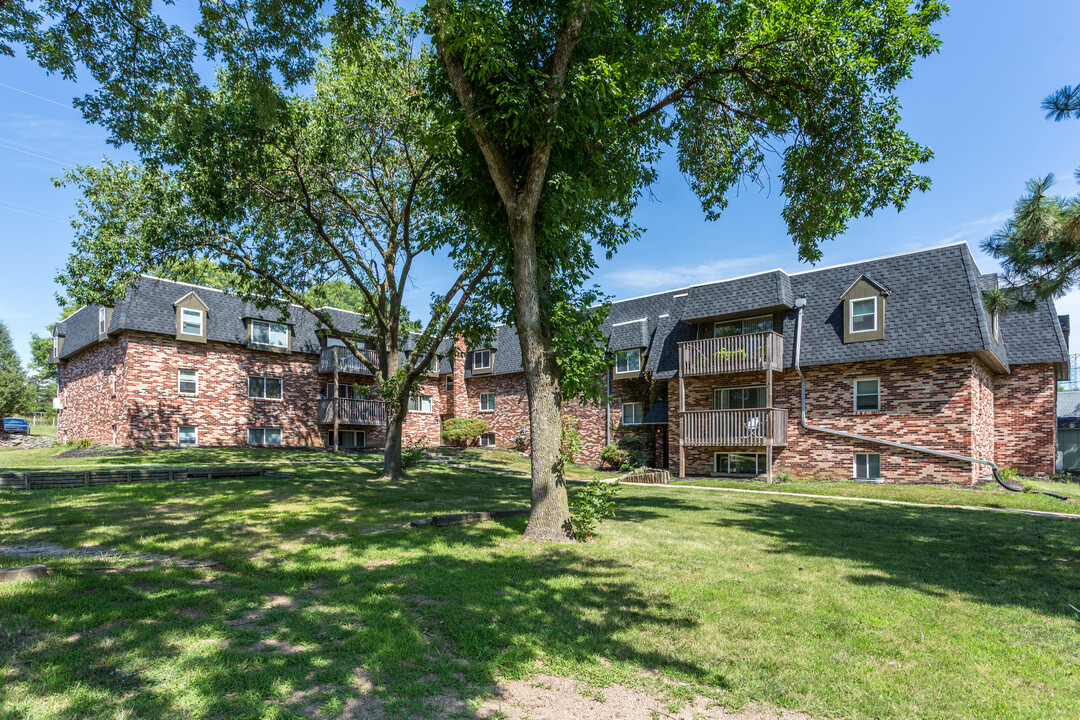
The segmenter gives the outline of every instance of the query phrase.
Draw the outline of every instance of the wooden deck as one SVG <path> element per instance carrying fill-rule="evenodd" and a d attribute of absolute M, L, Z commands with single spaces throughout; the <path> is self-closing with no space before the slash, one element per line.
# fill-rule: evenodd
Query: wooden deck
<path fill-rule="evenodd" d="M 725 337 L 679 342 L 679 373 L 684 377 L 768 370 L 783 370 L 783 336 L 775 331 Z"/>
<path fill-rule="evenodd" d="M 765 409 L 689 411 L 681 413 L 681 429 L 684 445 L 690 447 L 749 447 L 784 446 L 787 442 L 788 409 L 784 408 Z"/>

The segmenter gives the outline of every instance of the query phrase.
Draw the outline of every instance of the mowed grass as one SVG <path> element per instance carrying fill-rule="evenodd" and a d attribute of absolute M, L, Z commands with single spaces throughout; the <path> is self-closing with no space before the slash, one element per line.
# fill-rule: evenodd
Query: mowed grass
<path fill-rule="evenodd" d="M 376 467 L 354 466 L 295 466 L 297 477 L 119 486 L 102 489 L 0 494 L 0 544 L 48 541 L 71 547 L 100 544 L 130 553 L 157 553 L 218 564 L 198 569 L 155 564 L 143 558 L 42 559 L 52 572 L 46 580 L 0 586 L 0 718 L 224 718 L 369 717 L 379 705 L 388 717 L 472 717 L 495 682 L 541 673 L 572 676 L 597 689 L 615 683 L 645 686 L 675 707 L 695 693 L 735 707 L 753 703 L 804 710 L 819 718 L 1075 718 L 1080 704 L 1080 615 L 1068 605 L 1080 606 L 1080 524 L 1074 520 L 657 487 L 623 487 L 617 513 L 588 545 L 544 546 L 520 541 L 525 519 L 450 528 L 403 529 L 405 521 L 428 514 L 524 505 L 529 497 L 528 480 L 428 465 L 400 484 L 376 480 Z"/>
<path fill-rule="evenodd" d="M 986 485 L 975 488 L 956 485 L 940 486 L 861 483 L 852 481 L 828 481 L 801 479 L 766 484 L 764 480 L 707 478 L 675 480 L 674 485 L 687 485 L 800 494 L 810 496 L 830 496 L 892 500 L 923 504 L 1004 508 L 1080 514 L 1080 484 L 1048 481 L 1025 481 L 1025 485 L 1067 496 L 1071 501 L 1063 501 L 1048 496 L 1031 493 L 1011 493 L 995 485 Z"/>
<path fill-rule="evenodd" d="M 382 463 L 382 454 L 377 452 L 344 452 L 335 454 L 327 451 L 296 448 L 221 447 L 184 449 L 176 448 L 165 448 L 146 451 L 134 448 L 74 448 L 62 445 L 33 449 L 0 448 L 0 470 L 34 470 L 61 469 L 69 467 L 122 466 L 150 466 L 173 465 L 179 466 L 218 465 L 247 462 L 258 463 L 279 463 L 321 461 L 352 461 L 361 460 Z M 68 453 L 72 454 L 66 458 L 57 456 Z"/>

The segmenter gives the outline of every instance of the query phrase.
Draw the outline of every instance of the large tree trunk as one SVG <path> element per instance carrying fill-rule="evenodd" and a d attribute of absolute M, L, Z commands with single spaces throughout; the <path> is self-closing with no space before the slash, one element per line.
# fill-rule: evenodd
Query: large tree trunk
<path fill-rule="evenodd" d="M 550 326 L 542 317 L 534 220 L 530 219 L 511 218 L 510 228 L 514 251 L 513 283 L 515 292 L 516 324 L 521 348 L 529 402 L 531 441 L 532 504 L 529 521 L 524 537 L 531 540 L 565 542 L 573 541 L 567 493 L 560 454 L 562 424 L 561 409 L 561 395 Z"/>
<path fill-rule="evenodd" d="M 386 443 L 384 453 L 384 462 L 382 474 L 382 479 L 393 480 L 399 480 L 403 479 L 402 456 L 402 441 L 404 413 L 392 411 L 388 413 L 386 431 Z"/>

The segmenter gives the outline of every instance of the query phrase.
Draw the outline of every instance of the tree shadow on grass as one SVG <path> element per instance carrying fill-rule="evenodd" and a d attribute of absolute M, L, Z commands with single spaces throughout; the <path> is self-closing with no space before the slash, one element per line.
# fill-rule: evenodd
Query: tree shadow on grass
<path fill-rule="evenodd" d="M 851 560 L 865 568 L 867 572 L 849 575 L 849 583 L 909 588 L 928 594 L 958 593 L 990 605 L 1021 607 L 1047 615 L 1080 618 L 1068 605 L 1080 599 L 1080 525 L 1077 521 L 983 512 L 909 508 L 866 503 L 796 502 L 774 500 L 766 504 L 740 502 L 715 525 L 738 528 L 770 538 L 775 544 L 772 553 Z"/>
<path fill-rule="evenodd" d="M 341 514 L 372 513 L 446 494 L 448 503 L 469 503 L 470 492 L 486 489 L 485 504 L 519 502 L 528 482 L 469 486 L 468 476 L 443 473 L 414 487 L 376 487 L 371 483 L 335 490 L 330 504 L 279 522 L 263 539 L 251 527 L 282 514 L 269 507 L 279 494 L 326 503 L 330 480 L 308 488 L 308 481 L 218 488 L 205 509 L 171 524 L 170 510 L 155 511 L 156 524 L 139 524 L 151 504 L 197 502 L 200 486 L 183 482 L 149 496 L 114 488 L 105 495 L 87 492 L 88 508 L 52 508 L 34 503 L 14 516 L 18 531 L 49 526 L 70 547 L 93 537 L 94 523 L 113 522 L 112 543 L 122 549 L 188 549 L 190 557 L 219 559 L 212 568 L 153 567 L 132 570 L 103 560 L 49 560 L 53 577 L 0 596 L 0 613 L 9 632 L 0 634 L 0 716 L 26 698 L 57 701 L 59 717 L 189 717 L 212 718 L 311 717 L 479 717 L 466 701 L 485 695 L 501 677 L 523 677 L 535 672 L 541 660 L 563 665 L 621 663 L 716 687 L 726 687 L 723 676 L 660 650 L 640 648 L 620 638 L 625 631 L 648 631 L 659 637 L 695 626 L 698 621 L 656 590 L 634 582 L 624 562 L 595 558 L 582 548 L 536 546 L 519 542 L 524 518 L 467 527 L 310 536 L 279 557 L 258 557 L 297 527 L 337 522 Z M 643 520 L 649 508 L 636 504 L 625 509 Z"/>

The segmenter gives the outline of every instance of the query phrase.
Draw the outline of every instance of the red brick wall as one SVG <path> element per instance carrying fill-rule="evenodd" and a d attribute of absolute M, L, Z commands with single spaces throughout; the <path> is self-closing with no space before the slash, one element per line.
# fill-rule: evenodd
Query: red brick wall
<path fill-rule="evenodd" d="M 1010 375 L 995 378 L 995 459 L 999 466 L 1016 468 L 1025 473 L 1053 473 L 1055 468 L 1056 442 L 1056 385 L 1053 364 L 1012 365 Z"/>
<path fill-rule="evenodd" d="M 403 428 L 403 443 L 407 445 L 437 445 L 441 442 L 440 438 L 441 428 L 441 417 L 446 411 L 447 398 L 438 378 L 426 378 L 420 382 L 415 394 L 431 396 L 431 412 L 408 412 Z"/>
<path fill-rule="evenodd" d="M 129 442 L 129 426 L 125 419 L 124 407 L 127 382 L 127 370 L 125 359 L 128 342 L 124 336 L 116 340 L 95 346 L 79 355 L 73 360 L 58 366 L 58 394 L 64 404 L 58 415 L 58 440 L 63 441 L 87 438 L 102 444 L 114 443 L 114 427 L 116 431 L 115 441 L 121 445 Z"/>
<path fill-rule="evenodd" d="M 803 368 L 807 379 L 807 418 L 811 425 L 966 455 L 976 452 L 973 427 L 976 412 L 972 400 L 976 360 L 958 355 L 835 365 Z M 774 374 L 774 406 L 789 408 L 788 445 L 775 451 L 775 470 L 840 479 L 853 478 L 853 453 L 868 452 L 881 454 L 882 476 L 886 482 L 970 483 L 984 471 L 973 469 L 972 464 L 856 441 L 802 429 L 799 423 L 799 378 L 793 370 Z M 686 379 L 686 410 L 711 409 L 713 387 L 764 384 L 764 372 Z M 876 377 L 881 383 L 881 412 L 864 413 L 854 412 L 854 379 Z M 687 448 L 686 474 L 705 475 L 712 473 L 713 448 Z M 678 411 L 677 380 L 671 393 L 673 410 Z M 677 445 L 678 419 L 671 426 L 673 445 Z M 984 431 L 981 452 L 987 452 Z M 985 400 L 981 417 L 985 418 Z"/>

